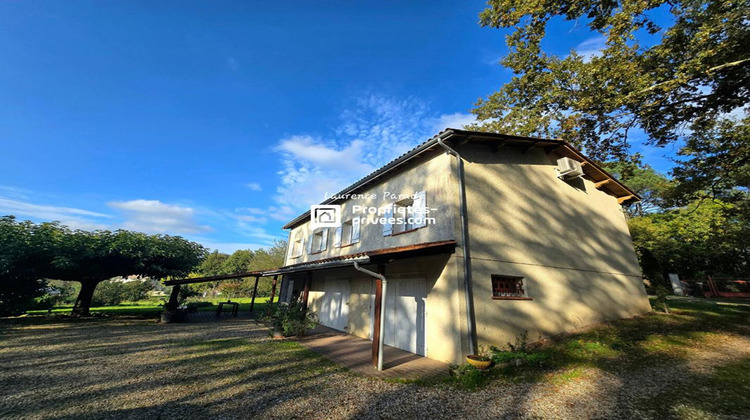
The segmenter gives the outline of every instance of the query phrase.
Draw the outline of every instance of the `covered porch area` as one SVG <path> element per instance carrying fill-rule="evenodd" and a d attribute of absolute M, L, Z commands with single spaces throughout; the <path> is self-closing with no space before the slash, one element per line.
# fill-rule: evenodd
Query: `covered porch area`
<path fill-rule="evenodd" d="M 354 370 L 361 369 L 384 371 L 393 369 L 402 361 L 423 359 L 427 361 L 452 359 L 444 354 L 456 351 L 458 331 L 456 318 L 457 308 L 453 271 L 447 264 L 455 250 L 456 241 L 448 240 L 364 252 L 317 260 L 283 267 L 264 274 L 283 276 L 279 297 L 282 302 L 300 302 L 319 315 L 319 323 L 328 328 L 325 340 L 322 336 L 310 341 L 311 347 L 325 349 L 327 354 L 342 358 L 339 362 Z M 441 366 L 437 370 L 445 371 L 445 364 L 434 362 Z M 335 350 L 336 342 L 346 348 Z M 431 317 L 426 316 L 431 306 Z"/>
<path fill-rule="evenodd" d="M 449 376 L 449 365 L 393 347 L 384 345 L 383 350 L 384 361 L 383 370 L 373 369 L 372 356 L 372 341 L 326 327 L 321 325 L 309 332 L 305 336 L 295 339 L 300 344 L 332 361 L 345 367 L 352 372 L 366 376 L 387 379 L 427 380 L 444 378 Z"/>

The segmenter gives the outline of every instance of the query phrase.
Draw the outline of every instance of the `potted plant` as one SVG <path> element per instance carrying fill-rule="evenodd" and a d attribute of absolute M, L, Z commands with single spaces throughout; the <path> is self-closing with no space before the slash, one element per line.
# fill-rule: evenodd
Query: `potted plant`
<path fill-rule="evenodd" d="M 471 355 L 467 355 L 466 358 L 467 362 L 478 369 L 483 370 L 490 368 L 492 361 L 489 349 L 486 345 L 479 345 L 477 354 Z"/>

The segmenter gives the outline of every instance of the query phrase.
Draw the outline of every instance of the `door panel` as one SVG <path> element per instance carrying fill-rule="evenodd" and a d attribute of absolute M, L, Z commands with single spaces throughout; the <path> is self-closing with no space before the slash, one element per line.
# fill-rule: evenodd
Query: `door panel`
<path fill-rule="evenodd" d="M 323 292 L 319 302 L 321 302 L 318 316 L 320 324 L 342 331 L 347 330 L 350 289 L 349 281 L 344 279 L 325 279 L 323 287 Z"/>
<path fill-rule="evenodd" d="M 386 294 L 385 331 L 384 340 L 385 344 L 421 355 L 426 355 L 425 320 L 425 309 L 426 289 L 424 279 L 389 279 Z"/>

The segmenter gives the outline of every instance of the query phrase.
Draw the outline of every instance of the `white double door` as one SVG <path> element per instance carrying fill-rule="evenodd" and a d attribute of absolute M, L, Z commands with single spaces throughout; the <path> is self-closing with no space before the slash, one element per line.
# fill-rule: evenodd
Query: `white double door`
<path fill-rule="evenodd" d="M 421 355 L 426 355 L 425 315 L 426 295 L 426 286 L 423 278 L 398 278 L 394 279 L 388 278 L 386 297 L 384 344 Z"/>
<path fill-rule="evenodd" d="M 322 295 L 320 299 L 320 307 L 318 315 L 320 324 L 337 330 L 346 331 L 348 324 L 350 289 L 349 279 L 325 279 L 324 282 Z"/>

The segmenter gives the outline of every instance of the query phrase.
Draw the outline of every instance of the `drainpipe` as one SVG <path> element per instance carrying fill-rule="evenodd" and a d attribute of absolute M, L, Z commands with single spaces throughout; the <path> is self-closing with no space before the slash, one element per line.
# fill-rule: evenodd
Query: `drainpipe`
<path fill-rule="evenodd" d="M 379 323 L 380 327 L 380 331 L 378 343 L 378 356 L 377 367 L 378 371 L 382 371 L 383 363 L 383 349 L 384 341 L 385 313 L 387 280 L 385 276 L 366 269 L 359 266 L 356 260 L 353 264 L 355 269 L 359 271 L 381 280 L 382 281 L 381 302 L 381 307 Z"/>
<path fill-rule="evenodd" d="M 442 138 L 438 137 L 436 142 L 450 154 L 456 158 L 460 208 L 462 243 L 464 266 L 464 282 L 465 300 L 469 345 L 471 354 L 476 354 L 474 335 L 475 333 L 473 299 L 471 281 L 471 272 L 469 242 L 468 222 L 466 200 L 465 185 L 465 181 L 462 158 L 456 151 L 445 144 Z"/>

